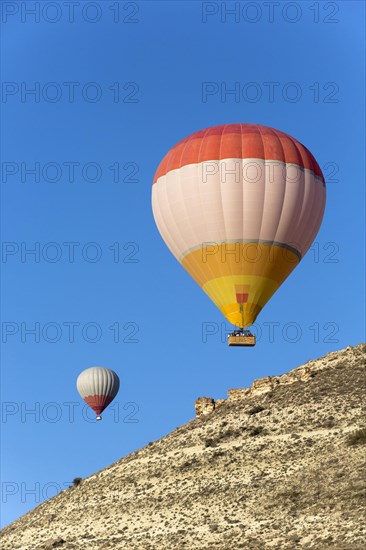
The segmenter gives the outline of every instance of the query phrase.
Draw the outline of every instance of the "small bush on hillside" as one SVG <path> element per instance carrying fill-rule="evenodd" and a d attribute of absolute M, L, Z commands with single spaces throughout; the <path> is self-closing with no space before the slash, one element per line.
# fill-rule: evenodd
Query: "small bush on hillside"
<path fill-rule="evenodd" d="M 237 437 L 241 435 L 242 431 L 239 429 L 231 429 L 231 428 L 226 431 L 221 433 L 218 438 L 221 441 L 235 437 Z"/>
<path fill-rule="evenodd" d="M 264 428 L 261 426 L 257 426 L 259 427 L 254 427 L 249 433 L 249 435 L 254 437 L 259 435 L 263 435 L 264 433 Z"/>
<path fill-rule="evenodd" d="M 247 414 L 252 415 L 256 414 L 264 410 L 264 407 L 260 405 L 257 405 L 251 408 L 251 409 L 247 411 Z"/>
<path fill-rule="evenodd" d="M 82 478 L 81 477 L 78 477 L 74 478 L 72 482 L 73 482 L 73 486 L 75 487 L 79 486 L 82 481 Z"/>
<path fill-rule="evenodd" d="M 348 446 L 360 445 L 361 444 L 366 444 L 366 428 L 360 428 L 349 434 L 346 441 Z"/>
<path fill-rule="evenodd" d="M 217 445 L 217 441 L 215 439 L 209 438 L 204 441 L 205 447 L 216 447 Z"/>

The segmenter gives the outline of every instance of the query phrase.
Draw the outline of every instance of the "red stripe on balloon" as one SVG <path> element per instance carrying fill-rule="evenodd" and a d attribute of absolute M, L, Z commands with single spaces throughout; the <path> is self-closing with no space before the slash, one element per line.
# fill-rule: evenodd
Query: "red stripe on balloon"
<path fill-rule="evenodd" d="M 84 397 L 84 401 L 89 405 L 96 414 L 101 414 L 102 411 L 112 402 L 113 398 L 113 397 L 101 395 L 90 395 L 92 396 L 88 396 Z"/>
<path fill-rule="evenodd" d="M 231 124 L 218 126 L 197 132 L 184 139 L 174 146 L 162 160 L 155 174 L 153 183 L 172 170 L 178 169 L 186 165 L 212 160 L 222 160 L 228 158 L 256 158 L 294 164 L 311 171 L 316 175 L 324 179 L 321 169 L 313 156 L 305 146 L 287 134 L 272 128 L 253 124 Z"/>

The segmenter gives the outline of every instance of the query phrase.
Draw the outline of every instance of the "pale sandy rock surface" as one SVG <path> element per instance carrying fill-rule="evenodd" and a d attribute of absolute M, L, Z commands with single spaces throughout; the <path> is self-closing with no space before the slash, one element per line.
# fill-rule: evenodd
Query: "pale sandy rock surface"
<path fill-rule="evenodd" d="M 365 478 L 364 469 L 366 431 L 364 415 L 365 395 L 365 344 L 329 354 L 285 375 L 291 383 L 276 384 L 263 394 L 261 383 L 257 394 L 223 402 L 213 412 L 192 421 L 163 438 L 132 454 L 42 504 L 3 530 L 1 548 L 5 550 L 43 550 L 57 548 L 64 550 L 204 550 L 270 549 L 359 550 L 366 548 L 365 513 Z"/>

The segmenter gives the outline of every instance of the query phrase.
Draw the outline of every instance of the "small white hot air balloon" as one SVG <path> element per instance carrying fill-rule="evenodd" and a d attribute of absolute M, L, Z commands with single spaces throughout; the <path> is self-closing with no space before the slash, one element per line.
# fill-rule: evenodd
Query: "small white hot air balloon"
<path fill-rule="evenodd" d="M 81 372 L 77 380 L 77 390 L 86 403 L 91 407 L 96 414 L 96 420 L 102 420 L 101 414 L 106 407 L 111 403 L 116 396 L 119 390 L 120 383 L 118 375 L 113 370 L 103 367 L 98 366 L 89 368 Z"/>

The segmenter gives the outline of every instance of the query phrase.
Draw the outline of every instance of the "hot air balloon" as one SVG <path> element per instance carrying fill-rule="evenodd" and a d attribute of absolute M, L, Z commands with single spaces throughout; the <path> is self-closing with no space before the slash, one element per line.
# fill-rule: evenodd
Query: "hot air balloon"
<path fill-rule="evenodd" d="M 276 129 L 254 124 L 227 124 L 213 127 L 194 133 L 181 141 L 168 152 L 159 165 L 153 181 L 152 196 L 153 213 L 159 232 L 172 253 L 216 305 L 229 322 L 240 328 L 233 334 L 231 343 L 239 343 L 251 334 L 243 329 L 253 324 L 264 306 L 297 265 L 310 247 L 320 227 L 325 206 L 325 182 L 321 169 L 308 149 L 294 138 Z"/>
<path fill-rule="evenodd" d="M 106 407 L 111 403 L 117 394 L 119 389 L 120 383 L 118 375 L 113 370 L 103 367 L 98 366 L 89 368 L 81 372 L 77 379 L 77 390 L 86 403 L 91 407 L 96 414 L 96 420 L 102 420 L 101 414 Z"/>

